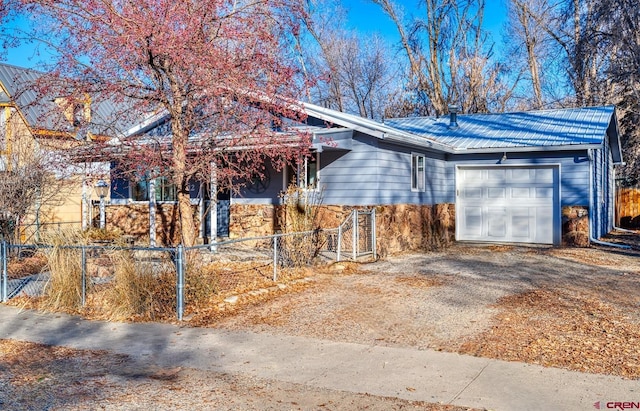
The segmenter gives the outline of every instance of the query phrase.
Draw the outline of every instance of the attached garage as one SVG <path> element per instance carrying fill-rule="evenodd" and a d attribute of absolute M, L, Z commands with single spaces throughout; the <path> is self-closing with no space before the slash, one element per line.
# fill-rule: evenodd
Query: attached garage
<path fill-rule="evenodd" d="M 560 225 L 558 220 L 560 205 L 559 165 L 555 165 L 547 166 L 458 166 L 456 170 L 456 239 L 460 241 L 469 241 L 513 243 L 560 244 Z"/>

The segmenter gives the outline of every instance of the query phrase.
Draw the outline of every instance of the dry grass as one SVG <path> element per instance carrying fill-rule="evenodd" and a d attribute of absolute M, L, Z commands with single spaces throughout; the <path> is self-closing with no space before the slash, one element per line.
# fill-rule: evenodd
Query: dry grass
<path fill-rule="evenodd" d="M 48 268 L 50 272 L 50 280 L 45 289 L 45 297 L 41 302 L 41 308 L 54 311 L 58 310 L 70 312 L 76 312 L 82 303 L 82 277 L 81 250 L 68 248 L 65 247 L 69 245 L 85 244 L 85 239 L 80 232 L 71 230 L 62 230 L 46 237 L 44 241 L 53 247 L 45 250 Z"/>
<path fill-rule="evenodd" d="M 165 269 L 156 273 L 149 265 L 138 264 L 131 253 L 127 251 L 115 251 L 110 254 L 110 260 L 115 268 L 115 273 L 113 284 L 109 284 L 104 296 L 106 307 L 104 307 L 111 319 L 125 320 L 134 318 L 136 319 L 151 320 L 175 317 L 175 275 L 172 271 Z"/>

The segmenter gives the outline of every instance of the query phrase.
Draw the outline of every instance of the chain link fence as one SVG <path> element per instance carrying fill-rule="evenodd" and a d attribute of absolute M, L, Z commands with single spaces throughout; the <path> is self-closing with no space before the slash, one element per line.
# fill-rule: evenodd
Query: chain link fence
<path fill-rule="evenodd" d="M 155 319 L 176 316 L 181 321 L 185 313 L 212 304 L 228 295 L 246 292 L 257 292 L 306 276 L 304 268 L 317 264 L 375 256 L 375 212 L 354 211 L 340 227 L 333 229 L 232 240 L 188 248 L 180 246 L 174 248 L 118 246 L 110 244 L 71 245 L 65 244 L 36 245 L 0 243 L 0 258 L 2 269 L 0 277 L 0 296 L 3 303 L 15 298 L 28 306 L 80 312 L 88 311 L 102 317 Z"/>

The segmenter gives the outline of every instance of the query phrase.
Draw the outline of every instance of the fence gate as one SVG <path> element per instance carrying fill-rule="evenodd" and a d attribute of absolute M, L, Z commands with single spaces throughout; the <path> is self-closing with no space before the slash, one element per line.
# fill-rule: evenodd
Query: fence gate
<path fill-rule="evenodd" d="M 338 233 L 337 260 L 348 259 L 355 261 L 362 257 L 369 256 L 374 259 L 377 258 L 376 252 L 375 209 L 365 211 L 353 210 L 348 218 L 339 226 Z"/>

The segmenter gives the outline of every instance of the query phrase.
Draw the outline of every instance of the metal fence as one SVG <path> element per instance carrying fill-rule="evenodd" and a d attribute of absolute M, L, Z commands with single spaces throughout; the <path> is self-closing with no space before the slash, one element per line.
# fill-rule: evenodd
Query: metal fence
<path fill-rule="evenodd" d="M 262 290 L 304 276 L 303 268 L 319 262 L 354 260 L 364 257 L 375 257 L 375 212 L 354 211 L 338 228 L 333 229 L 232 240 L 194 247 L 127 247 L 108 244 L 74 245 L 50 245 L 0 243 L 0 259 L 2 271 L 0 277 L 0 296 L 3 303 L 14 297 L 35 300 L 52 294 L 61 288 L 71 296 L 71 304 L 78 310 L 98 310 L 136 296 L 142 300 L 130 302 L 134 311 L 139 310 L 149 317 L 158 316 L 171 312 L 182 320 L 186 310 L 195 309 L 199 302 L 210 304 L 215 298 L 249 290 Z"/>

